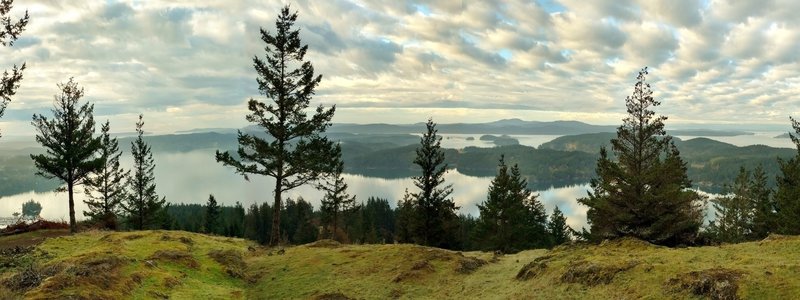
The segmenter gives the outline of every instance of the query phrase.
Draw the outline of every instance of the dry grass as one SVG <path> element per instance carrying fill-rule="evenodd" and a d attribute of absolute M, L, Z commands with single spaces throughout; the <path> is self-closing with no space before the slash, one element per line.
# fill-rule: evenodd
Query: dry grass
<path fill-rule="evenodd" d="M 458 252 L 412 245 L 345 245 L 324 241 L 303 246 L 278 249 L 255 247 L 243 240 L 180 232 L 146 231 L 133 233 L 90 232 L 47 240 L 34 251 L 26 251 L 19 255 L 31 263 L 25 267 L 9 267 L 0 271 L 0 299 L 30 298 L 35 299 L 83 298 L 92 299 L 358 299 L 689 299 L 697 298 L 724 299 L 789 299 L 800 294 L 800 237 L 777 236 L 758 242 L 710 247 L 670 249 L 631 239 L 611 241 L 598 245 L 577 244 L 558 247 L 552 250 L 532 250 L 509 255 L 495 255 L 483 252 Z"/>

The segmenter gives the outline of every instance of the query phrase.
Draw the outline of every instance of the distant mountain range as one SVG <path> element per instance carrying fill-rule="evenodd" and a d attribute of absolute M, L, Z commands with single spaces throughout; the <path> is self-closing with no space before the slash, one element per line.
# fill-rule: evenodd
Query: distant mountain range
<path fill-rule="evenodd" d="M 505 119 L 497 121 L 484 123 L 468 123 L 436 124 L 438 132 L 444 134 L 495 134 L 518 135 L 568 135 L 609 132 L 616 132 L 617 126 L 607 125 L 594 125 L 576 121 L 551 121 L 547 122 L 533 121 L 526 121 L 519 119 Z M 368 134 L 420 134 L 424 129 L 424 123 L 410 124 L 388 124 L 382 123 L 366 124 L 338 123 L 332 125 L 328 132 L 333 133 Z M 680 130 L 669 130 L 669 134 L 673 135 L 696 136 L 725 136 L 752 135 L 753 133 L 743 131 L 727 130 L 692 129 L 682 129 Z M 263 131 L 259 127 L 253 125 L 243 128 L 244 131 Z M 215 128 L 214 132 L 224 133 L 225 129 Z M 198 130 L 185 131 L 188 132 L 203 132 Z"/>

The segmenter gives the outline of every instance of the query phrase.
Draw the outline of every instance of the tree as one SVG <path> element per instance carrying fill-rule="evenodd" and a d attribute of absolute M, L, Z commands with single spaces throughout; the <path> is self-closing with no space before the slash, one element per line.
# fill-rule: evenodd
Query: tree
<path fill-rule="evenodd" d="M 204 225 L 205 232 L 211 234 L 217 233 L 219 224 L 220 211 L 220 207 L 217 202 L 214 196 L 210 193 L 206 206 L 206 211 L 204 219 L 205 222 Z"/>
<path fill-rule="evenodd" d="M 30 154 L 37 169 L 36 174 L 49 179 L 57 178 L 67 185 L 70 222 L 70 229 L 73 234 L 77 231 L 74 207 L 74 187 L 84 181 L 87 176 L 103 166 L 103 158 L 96 155 L 101 146 L 101 137 L 94 137 L 95 125 L 93 118 L 93 106 L 87 102 L 78 107 L 78 102 L 84 94 L 84 90 L 71 78 L 66 84 L 57 84 L 62 92 L 55 96 L 55 107 L 52 111 L 54 116 L 52 120 L 34 113 L 32 124 L 37 129 L 36 141 L 45 148 L 47 154 Z"/>
<path fill-rule="evenodd" d="M 776 216 L 774 199 L 772 197 L 773 190 L 768 187 L 767 176 L 762 166 L 760 165 L 754 170 L 750 185 L 750 192 L 753 203 L 753 212 L 751 228 L 751 240 L 759 240 L 765 238 L 772 232 L 776 232 L 775 224 Z"/>
<path fill-rule="evenodd" d="M 321 134 L 329 127 L 336 108 L 324 109 L 321 105 L 316 108 L 316 112 L 309 118 L 306 112 L 315 89 L 321 80 L 321 75 L 315 77 L 312 64 L 304 59 L 308 46 L 300 44 L 299 29 L 292 29 L 297 17 L 297 13 L 291 13 L 287 5 L 281 11 L 276 22 L 277 33 L 273 34 L 261 28 L 261 38 L 266 44 L 266 61 L 254 56 L 254 67 L 259 76 L 257 80 L 260 93 L 275 102 L 270 104 L 253 99 L 248 100 L 248 108 L 251 112 L 245 119 L 264 129 L 270 140 L 252 134 L 238 133 L 239 146 L 236 158 L 228 152 L 216 152 L 216 160 L 224 165 L 234 167 L 247 181 L 249 173 L 272 177 L 275 179 L 273 214 L 270 245 L 277 245 L 280 240 L 280 218 L 283 193 L 305 184 L 316 181 L 324 174 L 332 171 L 337 165 L 335 158 L 339 156 L 339 148 Z"/>
<path fill-rule="evenodd" d="M 453 233 L 457 228 L 457 216 L 455 212 L 457 208 L 453 200 L 449 197 L 453 190 L 451 185 L 445 185 L 444 176 L 448 165 L 444 163 L 445 157 L 444 152 L 441 148 L 441 139 L 438 135 L 433 120 L 429 119 L 426 125 L 427 131 L 422 135 L 420 147 L 416 149 L 416 157 L 413 163 L 421 168 L 421 175 L 413 177 L 414 183 L 419 191 L 411 194 L 416 212 L 413 225 L 413 234 L 415 242 L 424 245 L 446 248 L 455 246 Z"/>
<path fill-rule="evenodd" d="M 0 3 L 0 23 L 3 27 L 0 27 L 0 43 L 4 46 L 12 46 L 27 25 L 29 20 L 28 12 L 26 11 L 23 17 L 14 22 L 8 14 L 12 8 L 13 4 L 13 0 L 2 0 Z M 21 66 L 14 65 L 10 73 L 6 69 L 0 79 L 0 118 L 4 115 L 5 110 L 11 99 L 15 94 L 23 77 L 22 72 L 27 67 L 24 62 Z"/>
<path fill-rule="evenodd" d="M 709 223 L 708 231 L 714 238 L 717 242 L 735 243 L 744 242 L 751 236 L 751 232 L 755 201 L 750 189 L 750 173 L 744 167 L 740 167 L 740 171 L 733 184 L 727 187 L 728 191 L 727 195 L 711 200 L 715 210 L 716 220 Z"/>
<path fill-rule="evenodd" d="M 123 170 L 120 165 L 120 157 L 122 153 L 119 149 L 117 138 L 110 138 L 110 125 L 108 121 L 101 126 L 101 141 L 99 154 L 103 162 L 100 168 L 94 172 L 84 180 L 84 190 L 87 200 L 84 201 L 90 211 L 84 211 L 84 216 L 89 217 L 94 220 L 102 223 L 104 227 L 112 230 L 117 228 L 117 215 L 119 212 L 120 203 L 126 198 L 126 190 L 125 181 L 129 175 L 130 171 Z"/>
<path fill-rule="evenodd" d="M 795 235 L 800 234 L 800 122 L 790 117 L 795 134 L 790 133 L 791 139 L 797 147 L 797 154 L 788 160 L 778 159 L 781 173 L 776 177 L 777 187 L 775 194 L 776 216 L 776 229 L 778 233 Z"/>
<path fill-rule="evenodd" d="M 38 202 L 37 202 L 32 199 L 22 204 L 22 217 L 27 218 L 32 220 L 37 218 L 40 216 L 42 209 L 42 205 Z"/>
<path fill-rule="evenodd" d="M 336 239 L 337 225 L 340 212 L 350 209 L 355 205 L 355 196 L 348 195 L 347 190 L 348 186 L 342 175 L 343 169 L 343 164 L 340 160 L 338 165 L 333 172 L 328 175 L 324 184 L 321 184 L 317 187 L 325 192 L 321 204 L 322 220 L 324 225 L 328 225 L 329 234 L 331 239 Z"/>
<path fill-rule="evenodd" d="M 136 125 L 137 138 L 131 142 L 131 152 L 134 164 L 133 169 L 133 175 L 128 178 L 127 185 L 130 189 L 128 193 L 126 201 L 122 202 L 122 207 L 128 214 L 128 221 L 134 230 L 142 230 L 148 228 L 159 227 L 159 221 L 164 221 L 164 217 L 163 212 L 166 200 L 165 197 L 159 197 L 155 191 L 156 187 L 154 171 L 155 165 L 150 146 L 143 139 L 143 115 L 139 114 L 139 120 Z"/>
<path fill-rule="evenodd" d="M 687 168 L 674 144 L 664 130 L 665 116 L 656 116 L 652 108 L 661 104 L 652 97 L 650 86 L 646 81 L 647 67 L 639 73 L 632 95 L 626 98 L 627 116 L 617 131 L 617 137 L 611 140 L 612 148 L 616 157 L 616 162 L 610 159 L 605 148 L 601 148 L 596 170 L 597 177 L 591 180 L 592 189 L 585 198 L 577 199 L 580 203 L 589 207 L 587 216 L 591 229 L 591 239 L 596 240 L 626 236 L 638 238 L 655 244 L 670 245 L 693 243 L 702 222 L 702 197 L 691 189 L 691 183 L 686 174 Z"/>
<path fill-rule="evenodd" d="M 413 242 L 413 224 L 415 216 L 416 207 L 411 195 L 406 188 L 404 196 L 397 204 L 396 215 L 395 235 L 394 240 L 401 243 L 409 243 Z"/>
<path fill-rule="evenodd" d="M 536 247 L 546 247 L 549 243 L 549 237 L 546 231 L 547 216 L 543 206 L 527 187 L 527 182 L 520 174 L 518 166 L 514 165 L 510 171 L 505 162 L 504 156 L 500 157 L 498 168 L 498 173 L 492 181 L 488 191 L 487 200 L 478 206 L 480 212 L 476 228 L 478 241 L 486 250 L 499 250 L 505 253 L 513 253 L 526 249 Z"/>
<path fill-rule="evenodd" d="M 549 223 L 547 225 L 549 233 L 551 237 L 552 245 L 555 246 L 563 244 L 571 240 L 571 233 L 573 230 L 566 223 L 567 219 L 557 205 L 551 214 Z"/>

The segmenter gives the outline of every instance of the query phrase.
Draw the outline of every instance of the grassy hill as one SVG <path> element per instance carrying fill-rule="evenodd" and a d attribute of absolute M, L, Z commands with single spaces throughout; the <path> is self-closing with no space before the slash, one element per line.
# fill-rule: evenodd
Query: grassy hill
<path fill-rule="evenodd" d="M 800 271 L 800 238 L 775 236 L 763 241 L 713 247 L 670 249 L 626 239 L 595 245 L 569 245 L 550 250 L 532 250 L 510 255 L 475 252 L 464 253 L 412 245 L 342 245 L 328 241 L 281 249 L 261 248 L 244 240 L 173 231 L 111 232 L 94 231 L 76 235 L 50 238 L 34 248 L 25 248 L 27 238 L 40 238 L 44 233 L 37 232 L 0 239 L 0 299 L 153 299 L 488 299 L 688 299 L 699 298 L 722 299 L 788 299 L 800 294 L 800 281 L 797 276 Z"/>

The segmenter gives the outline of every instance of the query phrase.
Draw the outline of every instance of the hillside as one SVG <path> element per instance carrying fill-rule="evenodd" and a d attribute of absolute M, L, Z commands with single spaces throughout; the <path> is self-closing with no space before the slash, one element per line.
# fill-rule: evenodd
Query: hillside
<path fill-rule="evenodd" d="M 26 235 L 0 238 L 0 299 L 28 298 L 33 299 L 76 298 L 109 299 L 166 298 L 183 299 L 393 299 L 546 299 L 557 298 L 580 299 L 684 299 L 702 297 L 721 299 L 750 298 L 790 298 L 800 293 L 800 282 L 796 277 L 800 238 L 774 236 L 764 241 L 714 247 L 672 249 L 654 246 L 637 240 L 622 240 L 607 242 L 598 246 L 580 245 L 562 246 L 552 250 L 533 250 L 511 255 L 497 255 L 479 252 L 463 253 L 412 245 L 342 245 L 328 241 L 282 249 L 269 249 L 255 246 L 244 240 L 173 231 L 109 232 L 93 232 L 48 239 L 34 249 L 8 247 L 26 239 Z"/>

